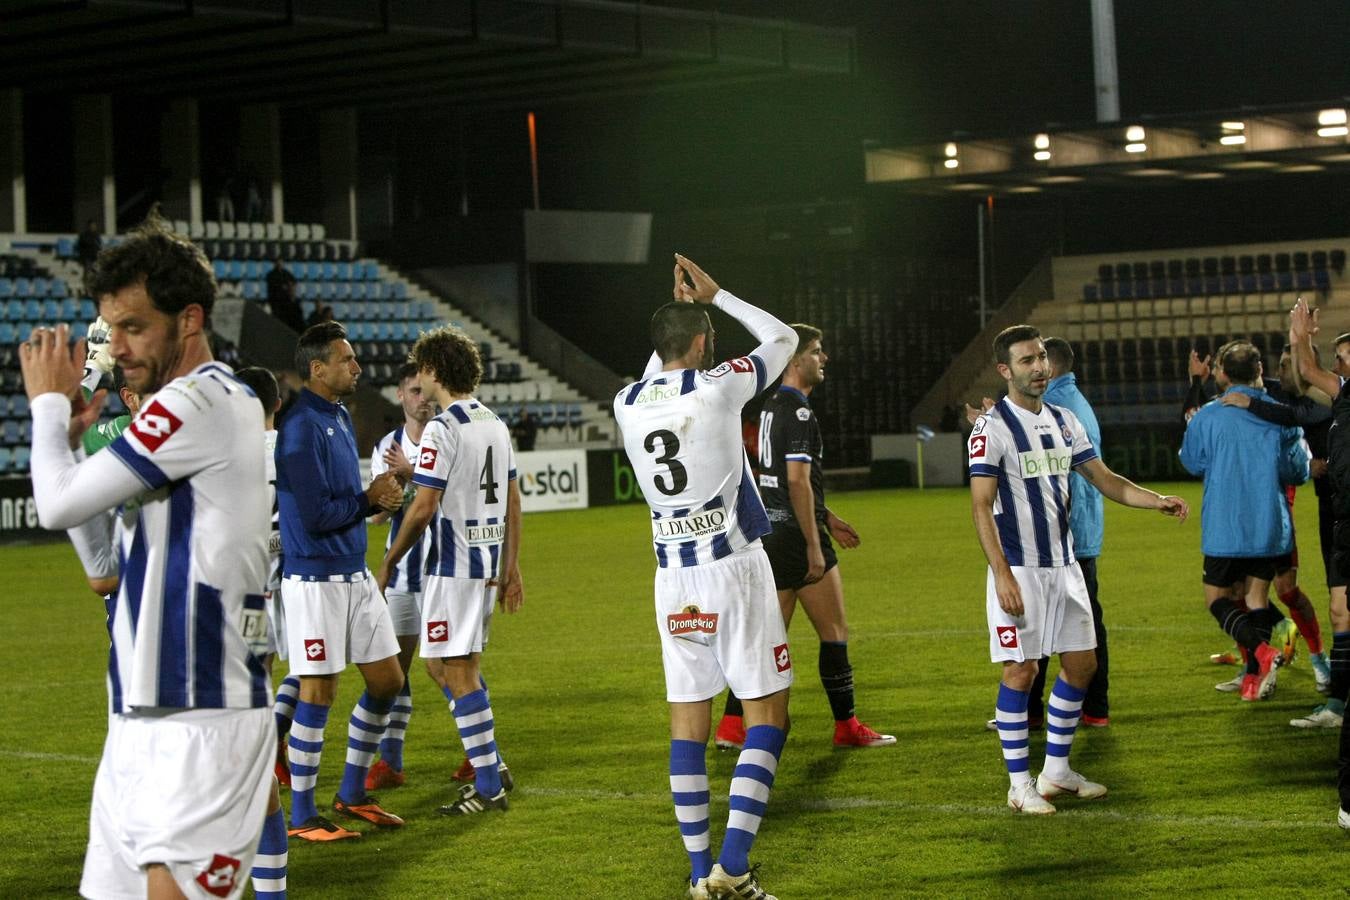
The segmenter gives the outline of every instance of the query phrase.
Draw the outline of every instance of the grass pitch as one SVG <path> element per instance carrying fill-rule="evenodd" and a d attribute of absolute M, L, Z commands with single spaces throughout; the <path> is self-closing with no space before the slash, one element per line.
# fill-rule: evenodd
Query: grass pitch
<path fill-rule="evenodd" d="M 832 508 L 860 530 L 863 546 L 841 554 L 860 717 L 900 739 L 897 748 L 852 751 L 832 750 L 830 712 L 815 672 L 816 639 L 804 615 L 791 630 L 797 679 L 792 702 L 793 726 L 755 853 L 765 886 L 783 899 L 911 896 L 1245 894 L 1344 888 L 1335 873 L 1347 839 L 1335 826 L 1335 733 L 1297 731 L 1286 724 L 1318 702 L 1303 646 L 1272 701 L 1249 705 L 1212 689 L 1235 670 L 1209 664 L 1207 655 L 1230 644 L 1202 607 L 1198 484 L 1156 486 L 1188 497 L 1195 515 L 1186 525 L 1108 503 L 1106 548 L 1098 567 L 1111 647 L 1111 727 L 1079 730 L 1071 764 L 1112 791 L 1101 801 L 1064 800 L 1054 818 L 1019 818 L 1004 807 L 1007 784 L 996 736 L 983 730 L 993 708 L 998 670 L 988 660 L 984 615 L 984 568 L 963 489 L 866 492 L 832 496 Z M 430 680 L 415 669 L 404 786 L 379 797 L 409 825 L 339 845 L 291 844 L 289 885 L 297 898 L 566 897 L 679 898 L 687 868 L 667 788 L 667 719 L 651 592 L 653 568 L 644 507 L 629 506 L 526 517 L 522 556 L 527 608 L 496 620 L 483 667 L 491 688 L 499 744 L 519 783 L 509 813 L 456 821 L 435 816 L 462 753 L 451 718 Z M 0 897 L 73 896 L 79 881 L 92 780 L 106 728 L 106 635 L 101 602 L 88 591 L 68 545 L 1 548 L 0 667 L 4 715 Z M 349 669 L 329 725 L 318 794 L 321 805 L 337 789 L 345 747 L 345 723 L 361 679 Z M 1304 537 L 1302 582 L 1329 633 L 1313 493 L 1305 487 L 1297 504 L 1298 531 Z M 709 749 L 714 846 L 719 845 L 734 755 Z M 1044 738 L 1032 742 L 1033 768 L 1039 768 Z M 372 562 L 384 532 L 371 530 Z M 1280 872 L 1309 876 L 1281 883 Z"/>

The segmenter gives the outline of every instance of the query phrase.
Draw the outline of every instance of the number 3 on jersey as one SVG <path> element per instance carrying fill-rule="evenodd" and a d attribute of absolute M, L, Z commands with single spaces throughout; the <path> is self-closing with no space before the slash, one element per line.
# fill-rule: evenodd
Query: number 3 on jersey
<path fill-rule="evenodd" d="M 661 455 L 656 458 L 655 462 L 666 466 L 669 473 L 669 481 L 662 475 L 653 476 L 654 485 L 663 495 L 672 496 L 680 494 L 688 485 L 688 476 L 686 468 L 676 458 L 680 449 L 679 438 L 669 430 L 660 429 L 647 434 L 642 445 L 650 453 L 657 453 L 657 441 L 660 441 Z"/>

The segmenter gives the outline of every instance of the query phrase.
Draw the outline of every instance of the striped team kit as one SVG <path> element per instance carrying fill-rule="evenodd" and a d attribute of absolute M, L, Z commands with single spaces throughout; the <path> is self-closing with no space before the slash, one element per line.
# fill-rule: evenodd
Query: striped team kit
<path fill-rule="evenodd" d="M 34 399 L 34 492 L 51 528 L 108 508 L 119 508 L 116 537 L 122 578 L 110 620 L 109 731 L 95 782 L 82 892 L 84 896 L 145 896 L 147 864 L 163 863 L 188 897 L 237 897 L 243 893 L 265 816 L 275 740 L 269 680 L 259 657 L 265 642 L 268 514 L 261 405 L 222 363 L 207 363 L 162 387 L 107 449 L 76 465 L 64 438 L 70 402 L 56 393 Z"/>
<path fill-rule="evenodd" d="M 428 529 L 420 542 L 414 545 L 392 570 L 384 594 L 397 636 L 419 634 L 421 619 L 421 595 L 424 584 L 424 568 L 431 542 L 431 533 Z M 407 459 L 416 463 L 419 445 L 410 439 L 404 426 L 400 426 L 380 439 L 372 452 L 370 473 L 372 480 L 390 469 L 383 456 L 395 443 L 399 446 Z M 387 552 L 403 523 L 405 509 L 415 493 L 415 485 L 410 483 L 405 490 L 404 506 L 390 516 L 388 534 L 385 546 Z"/>
<path fill-rule="evenodd" d="M 1025 661 L 1063 652 L 1095 649 L 1096 639 L 1086 585 L 1074 556 L 1069 523 L 1071 469 L 1098 457 L 1096 451 L 1078 419 L 1067 409 L 1043 403 L 1040 413 L 1029 412 L 1004 398 L 976 422 L 968 441 L 970 476 L 999 479 L 993 512 L 1003 553 L 1021 590 L 1024 615 L 1010 616 L 999 605 L 992 570 L 987 573 L 986 605 L 992 661 Z"/>
<path fill-rule="evenodd" d="M 430 535 L 422 600 L 421 655 L 425 658 L 458 657 L 481 651 L 486 644 L 497 589 L 487 583 L 498 576 L 502 546 L 505 536 L 509 486 L 518 477 L 508 429 L 495 413 L 474 399 L 457 400 L 426 425 L 415 458 L 413 484 L 442 491 L 437 512 L 426 532 Z"/>

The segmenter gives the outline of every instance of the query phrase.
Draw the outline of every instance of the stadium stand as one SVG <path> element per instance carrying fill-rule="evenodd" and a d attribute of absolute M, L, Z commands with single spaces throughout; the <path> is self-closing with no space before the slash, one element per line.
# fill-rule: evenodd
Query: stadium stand
<path fill-rule="evenodd" d="M 357 257 L 354 242 L 326 240 L 323 225 L 207 222 L 196 228 L 179 221 L 174 227 L 193 235 L 209 256 L 223 296 L 266 303 L 265 276 L 278 256 L 297 280 L 297 295 L 306 318 L 323 304 L 332 308 L 334 318 L 346 324 L 369 383 L 395 403 L 396 372 L 420 332 L 449 322 L 477 339 L 486 367 L 480 397 L 513 425 L 528 411 L 539 425 L 537 448 L 574 444 L 590 436 L 607 440 L 613 424 L 608 412 L 517 352 L 510 343 L 389 267 L 373 259 Z M 82 269 L 76 260 L 74 236 L 63 235 L 48 240 L 36 235 L 16 238 L 9 242 L 20 249 L 0 255 L 0 445 L 0 474 L 25 474 L 28 466 L 28 411 L 17 363 L 16 347 L 39 324 L 68 324 L 77 335 L 98 315 L 93 299 L 81 296 Z M 105 420 L 125 412 L 119 401 L 111 397 L 104 411 Z M 238 361 L 236 349 L 221 340 L 217 353 L 228 361 Z"/>
<path fill-rule="evenodd" d="M 1350 331 L 1350 281 L 1344 269 L 1349 237 L 1319 241 L 1197 248 L 1136 255 L 1131 261 L 1099 256 L 1060 257 L 1049 260 L 1049 272 L 1027 279 L 1036 284 L 1018 304 L 1011 301 L 987 325 L 915 409 L 914 422 L 933 422 L 942 406 L 1000 394 L 1002 386 L 986 363 L 992 336 L 1015 319 L 1037 325 L 1043 334 L 1064 337 L 1075 347 L 1081 385 L 1104 426 L 1178 422 L 1187 384 L 1187 359 L 1192 347 L 1203 357 L 1229 339 L 1249 339 L 1265 354 L 1267 373 L 1273 372 L 1286 339 L 1289 310 L 1300 295 L 1321 309 L 1322 336 Z"/>

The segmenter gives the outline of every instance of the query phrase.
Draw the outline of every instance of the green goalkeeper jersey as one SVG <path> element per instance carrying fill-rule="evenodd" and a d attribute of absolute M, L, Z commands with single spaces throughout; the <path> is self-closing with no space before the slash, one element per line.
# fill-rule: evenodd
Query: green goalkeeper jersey
<path fill-rule="evenodd" d="M 111 444 L 128 426 L 133 418 L 129 415 L 123 415 L 106 422 L 100 422 L 86 430 L 82 437 L 82 443 L 86 454 L 91 455 Z"/>

